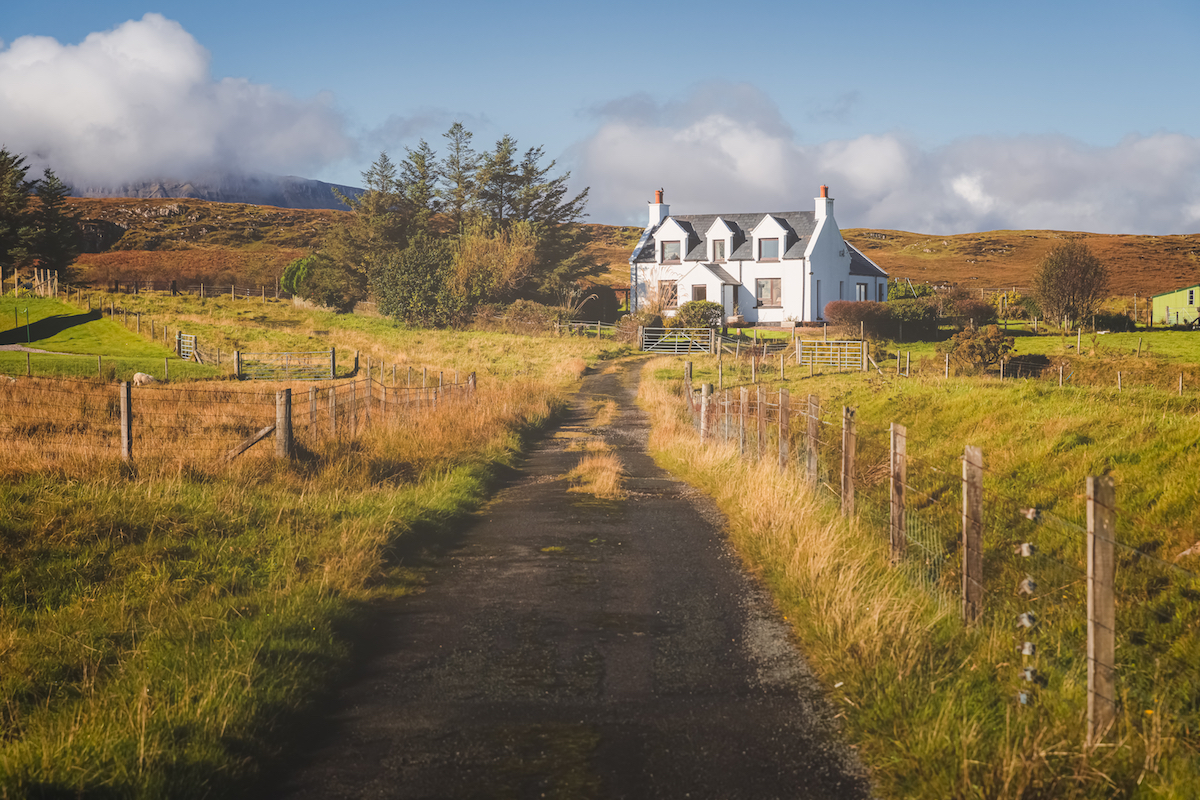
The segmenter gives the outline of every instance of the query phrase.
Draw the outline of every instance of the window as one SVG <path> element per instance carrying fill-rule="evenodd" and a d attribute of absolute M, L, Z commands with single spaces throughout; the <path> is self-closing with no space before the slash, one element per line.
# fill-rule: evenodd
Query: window
<path fill-rule="evenodd" d="M 844 293 L 844 281 L 839 281 L 839 285 L 838 300 L 845 300 Z"/>
<path fill-rule="evenodd" d="M 676 308 L 678 304 L 677 295 L 677 286 L 676 281 L 670 280 L 660 280 L 658 283 L 658 298 L 664 308 Z"/>
<path fill-rule="evenodd" d="M 1188 289 L 1188 306 L 1195 306 L 1195 289 Z"/>
<path fill-rule="evenodd" d="M 676 241 L 665 241 L 661 243 L 661 259 L 662 263 L 678 263 L 680 260 L 681 249 L 680 242 Z"/>
<path fill-rule="evenodd" d="M 823 307 L 821 301 L 821 280 L 815 280 L 815 291 L 814 291 L 816 310 L 816 315 L 817 319 L 823 319 Z"/>
<path fill-rule="evenodd" d="M 776 237 L 772 239 L 759 239 L 759 261 L 775 261 L 779 260 L 779 241 Z"/>
<path fill-rule="evenodd" d="M 856 300 L 861 301 L 866 301 L 869 299 L 868 288 L 868 283 L 856 283 Z"/>
<path fill-rule="evenodd" d="M 885 284 L 879 283 L 877 286 L 877 299 L 880 303 L 885 301 Z"/>
<path fill-rule="evenodd" d="M 769 278 L 763 279 L 761 278 L 756 280 L 756 293 L 757 305 L 761 307 L 781 307 L 781 279 L 777 278 Z"/>
<path fill-rule="evenodd" d="M 706 294 L 706 285 L 693 285 L 691 288 L 691 299 L 694 301 L 704 301 L 707 299 Z"/>
<path fill-rule="evenodd" d="M 726 242 L 723 240 L 714 240 L 713 245 L 713 261 L 724 261 L 726 257 L 725 254 Z"/>

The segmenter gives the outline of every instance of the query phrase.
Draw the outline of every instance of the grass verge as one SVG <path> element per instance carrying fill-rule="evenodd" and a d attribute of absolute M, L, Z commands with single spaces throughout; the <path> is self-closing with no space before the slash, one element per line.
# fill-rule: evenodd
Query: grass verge
<path fill-rule="evenodd" d="M 761 575 L 794 628 L 806 657 L 839 709 L 849 737 L 860 748 L 883 795 L 898 798 L 1192 797 L 1200 793 L 1200 758 L 1195 741 L 1197 697 L 1194 681 L 1179 672 L 1167 681 L 1167 661 L 1134 661 L 1131 638 L 1119 653 L 1125 676 L 1119 719 L 1101 747 L 1084 746 L 1086 690 L 1081 654 L 1052 653 L 1069 645 L 1070 632 L 1048 627 L 1041 642 L 1063 665 L 1032 707 L 1015 703 L 1019 660 L 1013 615 L 997 611 L 969 628 L 959 620 L 957 604 L 890 566 L 887 532 L 862 519 L 843 520 L 834 505 L 816 496 L 793 470 L 781 473 L 771 460 L 747 464 L 730 444 L 700 443 L 676 393 L 682 373 L 677 361 L 661 359 L 646 366 L 640 400 L 653 416 L 652 450 L 658 461 L 713 497 L 729 519 L 731 539 L 751 570 Z M 827 405 L 857 406 L 864 477 L 887 449 L 864 444 L 894 420 L 909 424 L 909 452 L 940 466 L 948 486 L 956 484 L 954 456 L 965 443 L 984 445 L 993 493 L 1011 493 L 1070 517 L 1079 509 L 1082 475 L 1109 472 L 1135 486 L 1141 480 L 1167 504 L 1196 515 L 1195 500 L 1176 499 L 1175 478 L 1162 482 L 1157 459 L 1192 458 L 1197 432 L 1194 404 L 1163 396 L 1113 398 L 1094 390 L 1041 396 L 1046 387 L 985 384 L 975 381 L 890 382 L 857 374 L 791 382 L 793 398 L 805 391 L 820 394 Z M 1140 632 L 1149 651 L 1156 638 L 1179 657 L 1195 650 L 1198 618 L 1188 587 L 1126 585 L 1133 608 L 1170 599 L 1171 615 Z M 1012 546 L 1003 528 L 986 540 L 985 569 L 999 569 Z M 1159 705 L 1146 706 L 1137 685 L 1154 676 L 1164 679 Z M 996 603 L 1006 608 L 1017 582 L 1004 573 L 993 587 Z M 714 379 L 714 365 L 700 361 L 695 381 Z M 1129 420 L 1145 429 L 1130 443 Z M 1080 431 L 1087 425 L 1104 434 L 1088 440 Z M 935 452 L 918 451 L 913 440 L 919 437 Z M 1183 541 L 1185 520 L 1176 535 L 1160 543 Z"/>

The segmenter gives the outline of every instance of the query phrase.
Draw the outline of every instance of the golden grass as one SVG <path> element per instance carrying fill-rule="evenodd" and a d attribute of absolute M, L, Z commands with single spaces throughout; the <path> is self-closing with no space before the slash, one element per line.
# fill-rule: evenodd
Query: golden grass
<path fill-rule="evenodd" d="M 585 457 L 566 475 L 572 483 L 568 491 L 590 494 L 600 499 L 611 500 L 624 499 L 626 495 L 623 485 L 623 470 L 619 460 L 614 454 L 605 452 L 593 452 Z"/>

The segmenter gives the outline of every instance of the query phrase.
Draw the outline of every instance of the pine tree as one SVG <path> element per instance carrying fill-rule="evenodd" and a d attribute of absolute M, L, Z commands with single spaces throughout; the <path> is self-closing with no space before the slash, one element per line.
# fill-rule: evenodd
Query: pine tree
<path fill-rule="evenodd" d="M 472 132 L 466 130 L 461 122 L 455 122 L 443 136 L 448 142 L 445 159 L 439 165 L 439 175 L 443 183 L 436 193 L 442 208 L 452 220 L 455 230 L 461 232 L 468 218 L 474 210 L 476 199 L 476 175 L 479 164 L 479 157 L 471 147 Z"/>
<path fill-rule="evenodd" d="M 420 230 L 426 229 L 431 216 L 441 208 L 441 202 L 438 197 L 438 186 L 440 178 L 440 172 L 435 152 L 423 138 L 416 149 L 406 148 L 406 157 L 401 166 L 399 181 L 403 195 L 412 209 L 415 216 L 415 227 Z"/>
<path fill-rule="evenodd" d="M 32 214 L 35 226 L 33 251 L 39 267 L 58 271 L 60 280 L 66 280 L 68 269 L 79 254 L 78 221 L 80 216 L 66 205 L 66 199 L 70 194 L 70 188 L 59 179 L 51 169 L 46 168 L 42 179 L 37 182 L 36 195 L 39 201 Z"/>
<path fill-rule="evenodd" d="M 401 192 L 402 187 L 395 165 L 384 151 L 363 175 L 365 191 L 357 196 L 338 195 L 350 208 L 353 213 L 347 223 L 334 229 L 324 244 L 323 252 L 334 265 L 347 273 L 347 296 L 361 299 L 366 296 L 371 276 L 379 265 L 392 253 L 404 249 L 412 232 L 413 217 L 410 205 Z"/>
<path fill-rule="evenodd" d="M 34 221 L 29 212 L 29 201 L 36 182 L 25 180 L 28 169 L 23 156 L 11 153 L 5 147 L 0 147 L 0 267 L 7 269 L 24 266 L 31 260 L 35 234 Z"/>
<path fill-rule="evenodd" d="M 515 158 L 517 151 L 517 143 L 511 136 L 506 134 L 497 142 L 493 151 L 482 156 L 478 174 L 478 196 L 482 211 L 495 222 L 501 224 L 512 217 L 518 188 L 519 166 Z"/>

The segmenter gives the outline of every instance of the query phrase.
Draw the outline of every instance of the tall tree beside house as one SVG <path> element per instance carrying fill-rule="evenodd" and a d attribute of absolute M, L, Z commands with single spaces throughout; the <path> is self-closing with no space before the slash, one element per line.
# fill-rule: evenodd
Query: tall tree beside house
<path fill-rule="evenodd" d="M 520 176 L 519 172 L 520 166 L 516 159 L 517 153 L 517 142 L 507 133 L 496 144 L 493 150 L 482 155 L 477 175 L 477 196 L 482 212 L 493 221 L 502 225 L 514 217 L 514 207 L 519 189 Z"/>
<path fill-rule="evenodd" d="M 441 185 L 436 193 L 443 211 L 450 217 L 455 231 L 462 231 L 474 208 L 476 200 L 476 176 L 480 158 L 471 145 L 473 134 L 465 129 L 461 122 L 455 122 L 443 136 L 447 141 L 445 157 L 439 166 Z"/>
<path fill-rule="evenodd" d="M 1048 252 L 1035 272 L 1034 285 L 1039 304 L 1048 319 L 1072 325 L 1081 322 L 1094 313 L 1104 299 L 1108 296 L 1109 271 L 1082 240 L 1072 239 L 1057 245 Z"/>
<path fill-rule="evenodd" d="M 566 285 L 598 274 L 600 267 L 585 254 L 585 235 L 580 223 L 584 217 L 589 187 L 573 196 L 569 194 L 570 171 L 554 176 L 555 160 L 543 166 L 543 147 L 528 148 L 519 165 L 513 197 L 513 219 L 534 224 L 539 240 L 538 267 L 533 274 L 535 291 L 542 297 L 561 296 Z"/>
<path fill-rule="evenodd" d="M 46 168 L 42 179 L 37 182 L 35 191 L 38 202 L 32 207 L 32 216 L 35 224 L 34 243 L 35 260 L 40 268 L 58 270 L 60 280 L 66 279 L 68 267 L 73 264 L 79 253 L 78 223 L 79 215 L 68 208 L 66 201 L 71 189 L 61 181 L 51 169 Z"/>
<path fill-rule="evenodd" d="M 11 152 L 0 146 L 0 267 L 7 269 L 24 266 L 32 259 L 35 236 L 35 223 L 29 211 L 31 193 L 35 187 L 35 182 L 27 180 L 28 167 L 23 156 Z"/>

